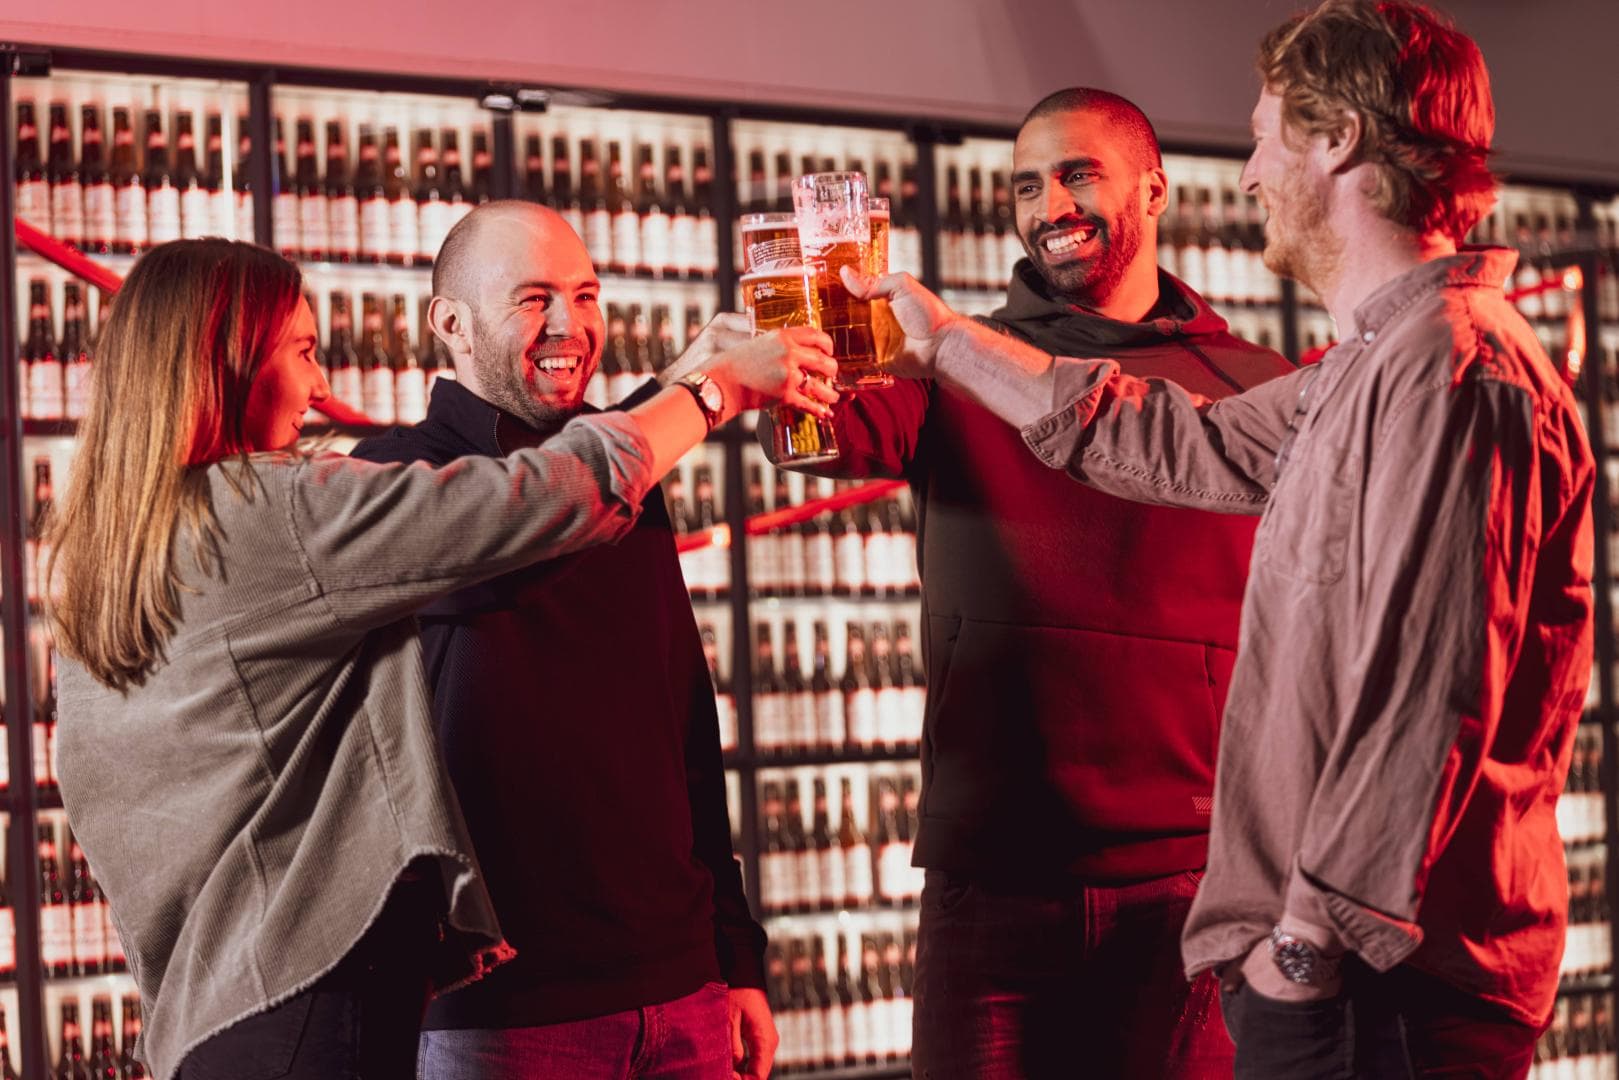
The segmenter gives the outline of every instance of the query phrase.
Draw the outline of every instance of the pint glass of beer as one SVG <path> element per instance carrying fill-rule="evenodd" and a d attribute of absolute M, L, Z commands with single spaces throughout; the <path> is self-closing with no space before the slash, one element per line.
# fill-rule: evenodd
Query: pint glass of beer
<path fill-rule="evenodd" d="M 741 248 L 743 257 L 743 272 L 747 274 L 801 265 L 802 259 L 795 213 L 787 212 L 743 213 L 740 223 Z"/>
<path fill-rule="evenodd" d="M 792 263 L 745 274 L 739 285 L 754 337 L 787 326 L 818 326 L 818 285 L 815 270 L 802 263 Z M 834 460 L 839 456 L 833 423 L 812 414 L 778 405 L 771 413 L 774 456 L 781 464 L 810 464 Z"/>
<path fill-rule="evenodd" d="M 801 248 L 805 264 L 814 267 L 819 285 L 821 328 L 832 338 L 838 367 L 838 389 L 854 389 L 892 385 L 893 377 L 881 371 L 872 326 L 870 302 L 853 297 L 844 286 L 839 271 L 846 265 L 868 273 L 872 235 L 868 199 L 864 173 L 815 173 L 795 179 L 794 200 Z"/>
<path fill-rule="evenodd" d="M 885 197 L 872 196 L 868 201 L 871 236 L 866 271 L 874 277 L 881 278 L 889 273 L 890 201 Z M 885 299 L 871 299 L 873 340 L 879 369 L 885 367 L 903 346 L 904 336 Z M 892 384 L 893 378 L 884 372 L 887 383 L 870 385 Z"/>

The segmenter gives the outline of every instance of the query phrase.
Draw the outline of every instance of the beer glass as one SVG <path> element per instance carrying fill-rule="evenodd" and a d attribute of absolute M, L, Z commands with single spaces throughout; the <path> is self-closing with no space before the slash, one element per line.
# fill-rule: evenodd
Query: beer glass
<path fill-rule="evenodd" d="M 886 197 L 872 196 L 868 200 L 871 237 L 866 270 L 872 277 L 881 278 L 889 272 L 890 203 Z M 876 360 L 879 370 L 886 366 L 903 346 L 904 336 L 893 315 L 887 300 L 879 298 L 871 300 L 871 322 Z M 869 385 L 890 385 L 894 378 L 884 372 L 885 383 Z"/>
<path fill-rule="evenodd" d="M 745 274 L 739 283 L 744 309 L 748 314 L 753 335 L 758 336 L 782 327 L 795 326 L 818 326 L 818 284 L 815 270 L 802 263 L 792 263 Z M 834 460 L 840 455 L 832 421 L 782 405 L 775 407 L 771 412 L 774 458 L 783 465 L 806 465 Z"/>
<path fill-rule="evenodd" d="M 813 267 L 818 278 L 821 328 L 832 338 L 838 367 L 837 388 L 847 390 L 892 385 L 893 377 L 881 371 L 872 328 L 871 303 L 851 295 L 842 282 L 840 271 L 845 265 L 868 273 L 872 235 L 866 183 L 863 173 L 844 172 L 811 174 L 795 179 L 793 191 L 801 249 L 805 263 Z"/>
<path fill-rule="evenodd" d="M 740 231 L 744 274 L 797 266 L 803 263 L 795 214 L 788 212 L 748 213 L 741 216 Z"/>

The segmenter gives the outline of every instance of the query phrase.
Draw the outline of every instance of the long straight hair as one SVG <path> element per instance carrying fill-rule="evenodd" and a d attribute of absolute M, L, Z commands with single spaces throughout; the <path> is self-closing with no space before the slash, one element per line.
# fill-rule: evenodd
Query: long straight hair
<path fill-rule="evenodd" d="M 300 298 L 301 275 L 292 263 L 261 247 L 219 239 L 173 241 L 154 248 L 135 265 L 115 298 L 97 344 L 87 411 L 64 502 L 50 529 L 55 552 L 47 579 L 53 583 L 51 611 L 59 647 L 105 686 L 122 691 L 141 683 L 164 658 L 179 615 L 185 568 L 177 565 L 176 552 L 184 530 L 202 574 L 212 576 L 218 569 L 218 528 L 209 499 L 205 467 L 231 457 L 246 459 L 245 412 L 250 386 L 282 334 Z"/>

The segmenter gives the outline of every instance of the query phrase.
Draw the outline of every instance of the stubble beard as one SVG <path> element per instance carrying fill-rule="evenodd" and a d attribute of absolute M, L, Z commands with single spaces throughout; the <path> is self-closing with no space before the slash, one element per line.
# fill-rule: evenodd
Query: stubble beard
<path fill-rule="evenodd" d="M 503 345 L 485 326 L 475 310 L 472 320 L 474 335 L 471 365 L 487 400 L 504 411 L 528 423 L 531 427 L 540 428 L 568 419 L 579 412 L 582 402 L 575 403 L 571 408 L 560 408 L 537 399 L 531 394 L 524 376 L 528 364 L 524 357 L 527 348 L 513 349 Z"/>
<path fill-rule="evenodd" d="M 1291 173 L 1273 206 L 1265 235 L 1263 263 L 1274 274 L 1292 279 L 1320 294 L 1335 277 L 1342 260 L 1344 241 L 1327 226 L 1327 207 L 1325 197 L 1303 177 Z"/>
<path fill-rule="evenodd" d="M 1025 250 L 1053 297 L 1078 306 L 1094 309 L 1101 307 L 1114 295 L 1140 250 L 1142 238 L 1141 199 L 1137 191 L 1114 222 L 1097 221 L 1100 253 L 1092 262 L 1053 268 L 1047 264 L 1043 248 L 1024 239 Z"/>

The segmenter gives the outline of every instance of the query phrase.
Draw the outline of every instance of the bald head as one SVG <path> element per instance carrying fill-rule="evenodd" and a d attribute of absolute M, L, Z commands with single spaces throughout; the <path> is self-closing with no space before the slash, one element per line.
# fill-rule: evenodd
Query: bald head
<path fill-rule="evenodd" d="M 571 258 L 584 249 L 582 242 L 563 218 L 553 209 L 531 202 L 507 198 L 477 206 L 450 229 L 434 261 L 432 280 L 432 294 L 475 304 L 489 275 L 499 273 L 501 268 L 496 265 L 505 249 L 536 244 L 542 252 L 553 251 Z"/>

